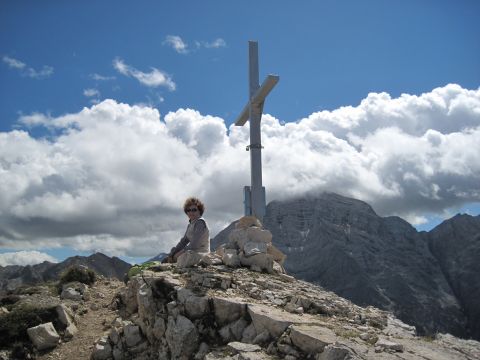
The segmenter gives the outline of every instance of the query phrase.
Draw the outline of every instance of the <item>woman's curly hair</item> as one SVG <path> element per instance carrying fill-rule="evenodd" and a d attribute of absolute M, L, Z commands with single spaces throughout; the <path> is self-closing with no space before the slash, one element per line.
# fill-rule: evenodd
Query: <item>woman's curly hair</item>
<path fill-rule="evenodd" d="M 187 214 L 186 210 L 191 206 L 194 205 L 198 208 L 201 216 L 203 215 L 205 208 L 204 204 L 198 198 L 194 197 L 190 197 L 185 200 L 183 207 L 184 212 Z"/>

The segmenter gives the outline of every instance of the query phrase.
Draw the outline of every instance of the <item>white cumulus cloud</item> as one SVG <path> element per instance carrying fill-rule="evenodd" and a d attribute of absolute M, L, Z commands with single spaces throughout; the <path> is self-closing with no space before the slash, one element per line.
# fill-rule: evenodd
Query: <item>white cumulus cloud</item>
<path fill-rule="evenodd" d="M 206 202 L 205 216 L 214 234 L 243 213 L 243 186 L 249 183 L 248 123 L 244 127 L 226 126 L 223 119 L 190 109 L 179 109 L 162 117 L 156 109 L 146 106 L 122 104 L 112 100 L 105 101 L 76 113 L 55 117 L 38 113 L 20 117 L 19 122 L 31 126 L 45 126 L 61 130 L 58 136 L 49 140 L 33 138 L 28 132 L 19 130 L 0 133 L 0 247 L 70 246 L 82 251 L 101 251 L 111 255 L 146 256 L 169 250 L 184 232 L 187 221 L 180 207 L 187 196 L 196 195 Z M 428 214 L 450 214 L 451 209 L 480 200 L 480 90 L 466 90 L 457 85 L 448 85 L 417 96 L 407 94 L 392 99 L 388 94 L 369 94 L 358 106 L 320 112 L 294 123 L 285 123 L 267 114 L 262 119 L 263 171 L 268 201 L 329 191 L 368 201 L 380 215 L 398 215 L 420 224 Z"/>
<path fill-rule="evenodd" d="M 25 266 L 28 265 L 33 265 L 41 263 L 45 261 L 56 263 L 59 261 L 48 254 L 37 251 L 19 251 L 17 252 L 9 252 L 0 254 L 0 266 L 17 265 Z"/>
<path fill-rule="evenodd" d="M 131 66 L 125 64 L 123 60 L 119 58 L 113 60 L 113 65 L 116 70 L 123 75 L 134 78 L 144 85 L 150 87 L 157 87 L 162 86 L 167 88 L 168 90 L 173 91 L 176 89 L 176 85 L 173 81 L 170 75 L 156 68 L 152 67 L 150 72 L 146 73 L 138 70 Z"/>

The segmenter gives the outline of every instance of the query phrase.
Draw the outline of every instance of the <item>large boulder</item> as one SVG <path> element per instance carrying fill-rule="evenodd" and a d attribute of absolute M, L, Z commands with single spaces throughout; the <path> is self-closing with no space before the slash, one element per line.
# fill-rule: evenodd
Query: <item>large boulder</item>
<path fill-rule="evenodd" d="M 61 300 L 62 299 L 77 301 L 81 301 L 82 299 L 82 294 L 78 291 L 71 287 L 68 287 L 63 290 L 60 296 Z"/>
<path fill-rule="evenodd" d="M 39 350 L 49 349 L 57 346 L 60 339 L 59 335 L 54 327 L 52 322 L 51 322 L 32 327 L 27 329 L 27 333 L 34 346 Z"/>
<path fill-rule="evenodd" d="M 176 319 L 169 317 L 165 336 L 171 353 L 172 359 L 186 359 L 191 358 L 198 346 L 199 339 L 197 330 L 194 324 L 187 318 L 179 314 Z"/>
<path fill-rule="evenodd" d="M 58 319 L 65 327 L 64 338 L 68 340 L 72 338 L 78 331 L 74 321 L 74 317 L 73 314 L 70 309 L 63 304 L 59 304 L 56 308 Z"/>
<path fill-rule="evenodd" d="M 128 348 L 131 348 L 139 344 L 143 339 L 141 334 L 140 327 L 131 323 L 128 323 L 124 328 L 125 343 Z"/>
<path fill-rule="evenodd" d="M 248 310 L 249 314 L 255 327 L 256 333 L 259 334 L 266 330 L 271 337 L 277 337 L 281 335 L 293 322 L 287 318 L 286 313 L 277 310 L 266 306 L 258 305 L 249 305 Z"/>
<path fill-rule="evenodd" d="M 180 288 L 177 292 L 177 298 L 180 303 L 184 305 L 185 311 L 189 318 L 195 319 L 200 318 L 209 312 L 209 301 L 208 297 L 202 296 L 196 296 L 191 290 L 184 288 Z"/>
<path fill-rule="evenodd" d="M 215 319 L 217 323 L 221 326 L 234 321 L 244 316 L 245 316 L 247 307 L 245 302 L 241 299 L 235 298 L 225 298 L 217 297 L 213 299 Z"/>

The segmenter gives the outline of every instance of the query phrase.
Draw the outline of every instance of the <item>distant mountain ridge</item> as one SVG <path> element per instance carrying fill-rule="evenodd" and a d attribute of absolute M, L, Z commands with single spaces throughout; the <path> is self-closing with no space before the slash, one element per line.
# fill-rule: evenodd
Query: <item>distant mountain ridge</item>
<path fill-rule="evenodd" d="M 23 285 L 31 285 L 40 283 L 51 280 L 56 280 L 63 271 L 69 267 L 75 265 L 83 265 L 93 270 L 98 274 L 111 278 L 115 278 L 123 280 L 125 274 L 132 265 L 116 257 L 109 257 L 101 253 L 96 253 L 87 257 L 83 256 L 78 256 L 70 257 L 59 263 L 53 263 L 45 261 L 39 264 L 26 266 L 12 265 L 4 267 L 0 266 L 0 293 L 8 291 Z"/>
<path fill-rule="evenodd" d="M 299 278 L 318 284 L 360 305 L 371 305 L 393 311 L 401 320 L 416 326 L 420 334 L 432 334 L 436 332 L 447 332 L 460 337 L 480 339 L 480 311 L 478 303 L 480 296 L 480 216 L 461 215 L 448 220 L 429 232 L 419 232 L 407 222 L 398 217 L 381 217 L 365 202 L 329 193 L 325 193 L 314 198 L 306 198 L 284 201 L 274 201 L 268 204 L 263 225 L 272 232 L 274 244 L 288 256 L 284 266 L 288 272 Z M 233 223 L 212 240 L 212 249 L 226 241 L 229 231 L 233 228 Z"/>

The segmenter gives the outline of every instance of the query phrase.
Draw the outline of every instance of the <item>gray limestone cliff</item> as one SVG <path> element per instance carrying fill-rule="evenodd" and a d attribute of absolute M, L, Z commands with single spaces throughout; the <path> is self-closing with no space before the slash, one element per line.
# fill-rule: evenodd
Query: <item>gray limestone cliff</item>
<path fill-rule="evenodd" d="M 466 329 L 467 335 L 480 340 L 480 305 L 479 301 L 480 297 L 480 216 L 475 216 L 465 215 L 458 215 L 444 222 L 428 233 L 430 251 L 435 255 L 445 276 L 461 306 L 467 319 L 467 325 Z"/>

